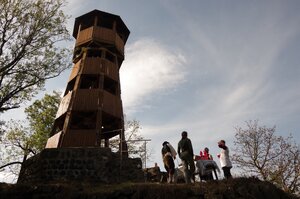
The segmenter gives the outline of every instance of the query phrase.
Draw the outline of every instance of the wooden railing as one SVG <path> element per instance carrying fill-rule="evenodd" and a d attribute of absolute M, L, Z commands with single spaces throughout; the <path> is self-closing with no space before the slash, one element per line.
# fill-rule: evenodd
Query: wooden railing
<path fill-rule="evenodd" d="M 107 60 L 101 58 L 95 57 L 89 57 L 85 59 L 84 64 L 85 68 L 84 66 L 82 73 L 85 74 L 104 74 L 109 77 L 118 82 L 119 82 L 119 75 L 118 66 L 115 64 Z"/>
<path fill-rule="evenodd" d="M 110 44 L 115 45 L 118 51 L 123 55 L 124 55 L 124 43 L 120 36 L 114 31 L 111 29 L 100 27 L 89 27 L 89 28 L 82 30 L 78 35 L 76 42 L 76 47 L 85 43 L 93 40 Z"/>
<path fill-rule="evenodd" d="M 65 113 L 68 109 L 70 102 L 72 94 L 72 92 L 69 92 L 68 94 L 64 96 L 60 103 L 60 105 L 56 115 L 56 118 L 58 118 Z"/>
<path fill-rule="evenodd" d="M 74 98 L 73 106 L 72 109 L 77 111 L 86 110 L 94 110 L 101 109 L 107 113 L 118 118 L 122 116 L 122 102 L 120 98 L 104 90 L 100 89 L 95 89 L 98 90 L 92 89 L 81 89 L 76 91 L 76 95 Z"/>

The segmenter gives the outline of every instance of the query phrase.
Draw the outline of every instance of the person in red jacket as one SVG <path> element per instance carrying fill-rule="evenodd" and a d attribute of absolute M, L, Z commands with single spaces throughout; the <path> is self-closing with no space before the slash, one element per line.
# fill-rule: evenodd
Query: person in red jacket
<path fill-rule="evenodd" d="M 213 158 L 211 154 L 209 154 L 209 150 L 206 146 L 203 152 L 201 150 L 200 153 L 200 159 L 203 160 L 213 160 Z"/>
<path fill-rule="evenodd" d="M 203 151 L 204 152 L 200 151 L 200 156 L 199 160 L 213 160 L 212 156 L 213 155 L 209 154 L 209 150 L 206 146 Z M 205 173 L 205 175 L 200 175 L 200 179 L 203 180 L 213 180 L 213 178 L 212 171 L 208 170 L 210 171 L 207 170 Z"/>

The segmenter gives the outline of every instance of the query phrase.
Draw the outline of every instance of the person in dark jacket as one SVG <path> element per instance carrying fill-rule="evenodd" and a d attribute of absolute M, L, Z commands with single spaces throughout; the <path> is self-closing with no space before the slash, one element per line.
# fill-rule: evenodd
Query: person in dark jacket
<path fill-rule="evenodd" d="M 193 158 L 194 156 L 192 144 L 190 139 L 188 138 L 187 137 L 187 132 L 185 131 L 183 131 L 181 135 L 182 137 L 178 144 L 178 149 L 177 151 L 179 156 L 182 161 L 182 162 L 184 173 L 185 182 L 187 183 L 191 183 L 191 178 L 195 179 L 194 178 L 194 175 L 195 167 Z"/>

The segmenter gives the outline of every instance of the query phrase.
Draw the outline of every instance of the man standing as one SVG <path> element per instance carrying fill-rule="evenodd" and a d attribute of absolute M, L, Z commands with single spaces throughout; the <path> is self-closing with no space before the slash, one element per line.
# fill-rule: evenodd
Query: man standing
<path fill-rule="evenodd" d="M 229 150 L 227 146 L 226 147 L 225 142 L 224 140 L 220 140 L 218 143 L 219 148 L 221 148 L 221 151 L 219 155 L 218 156 L 220 160 L 220 164 L 222 169 L 224 173 L 224 177 L 227 179 L 233 178 L 232 177 L 230 170 L 232 168 L 232 164 L 229 158 Z"/>
<path fill-rule="evenodd" d="M 178 149 L 177 151 L 179 156 L 182 161 L 184 172 L 183 171 L 185 180 L 186 183 L 191 183 L 191 176 L 194 180 L 194 175 L 195 167 L 193 158 L 194 154 L 193 153 L 193 149 L 191 141 L 188 137 L 187 139 L 187 132 L 185 131 L 183 131 L 181 135 L 182 137 L 178 144 Z"/>

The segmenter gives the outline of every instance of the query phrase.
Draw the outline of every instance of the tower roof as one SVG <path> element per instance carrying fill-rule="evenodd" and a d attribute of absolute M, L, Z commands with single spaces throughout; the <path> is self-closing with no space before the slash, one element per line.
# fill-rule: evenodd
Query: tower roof
<path fill-rule="evenodd" d="M 117 23 L 117 32 L 119 32 L 123 34 L 124 36 L 124 42 L 125 44 L 127 40 L 130 33 L 129 29 L 127 27 L 123 21 L 120 16 L 105 12 L 98 10 L 94 9 L 96 10 L 94 10 L 76 18 L 75 20 L 73 32 L 73 37 L 76 38 L 77 36 L 78 31 L 80 23 L 85 22 L 89 23 L 88 22 L 95 16 L 98 16 L 100 19 L 101 21 L 101 18 L 110 18 L 116 21 Z"/>

